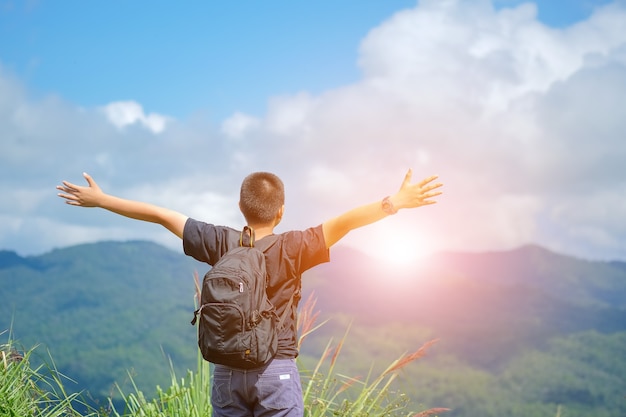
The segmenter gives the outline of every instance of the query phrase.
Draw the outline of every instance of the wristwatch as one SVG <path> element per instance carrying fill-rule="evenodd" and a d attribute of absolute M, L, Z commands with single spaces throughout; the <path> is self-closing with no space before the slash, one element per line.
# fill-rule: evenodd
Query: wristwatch
<path fill-rule="evenodd" d="M 396 209 L 391 201 L 389 195 L 382 200 L 382 208 L 385 213 L 391 215 L 396 214 L 398 210 Z"/>

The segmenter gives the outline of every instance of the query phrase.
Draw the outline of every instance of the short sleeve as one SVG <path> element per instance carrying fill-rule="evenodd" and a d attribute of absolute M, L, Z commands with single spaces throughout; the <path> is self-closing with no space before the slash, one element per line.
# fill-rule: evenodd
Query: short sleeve
<path fill-rule="evenodd" d="M 238 245 L 238 240 L 239 232 L 232 228 L 221 226 L 217 226 L 190 218 L 188 218 L 183 229 L 183 249 L 185 254 L 199 261 L 214 265 L 221 257 L 225 253 L 231 248 Z"/>

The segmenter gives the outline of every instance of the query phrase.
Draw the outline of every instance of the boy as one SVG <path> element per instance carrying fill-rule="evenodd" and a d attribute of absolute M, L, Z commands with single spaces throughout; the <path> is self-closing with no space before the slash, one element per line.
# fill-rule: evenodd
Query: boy
<path fill-rule="evenodd" d="M 241 370 L 215 364 L 213 371 L 211 402 L 214 417 L 273 416 L 287 417 L 302 417 L 304 412 L 299 374 L 295 362 L 298 353 L 297 348 L 296 313 L 303 272 L 321 263 L 329 262 L 329 249 L 351 230 L 373 223 L 395 213 L 400 209 L 413 208 L 436 203 L 433 198 L 441 194 L 440 183 L 431 183 L 438 177 L 432 176 L 416 184 L 411 183 L 412 173 L 409 169 L 398 192 L 379 201 L 355 208 L 318 226 L 299 231 L 290 231 L 278 234 L 264 251 L 269 281 L 267 293 L 279 317 L 290 307 L 280 334 L 277 354 L 269 364 L 259 369 Z M 58 195 L 70 205 L 86 207 L 99 207 L 129 218 L 160 224 L 182 239 L 185 254 L 213 266 L 228 249 L 238 246 L 241 232 L 229 227 L 217 226 L 190 218 L 178 212 L 146 203 L 120 198 L 104 193 L 88 174 L 83 174 L 89 186 L 80 186 L 64 181 L 57 189 L 61 191 Z M 282 181 L 275 175 L 267 172 L 255 172 L 246 177 L 241 185 L 239 207 L 249 228 L 253 230 L 257 242 L 274 233 L 274 229 L 281 221 L 284 211 L 284 189 Z M 293 294 L 297 294 L 294 301 L 289 302 Z"/>

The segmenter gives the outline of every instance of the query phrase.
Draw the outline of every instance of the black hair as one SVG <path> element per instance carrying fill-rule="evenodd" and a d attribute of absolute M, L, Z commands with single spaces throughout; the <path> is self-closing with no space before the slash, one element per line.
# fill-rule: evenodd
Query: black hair
<path fill-rule="evenodd" d="M 242 183 L 240 193 L 240 209 L 248 224 L 267 224 L 273 221 L 281 208 L 284 204 L 285 197 L 284 192 L 284 186 L 282 180 L 274 174 L 267 172 L 256 172 L 247 176 Z"/>

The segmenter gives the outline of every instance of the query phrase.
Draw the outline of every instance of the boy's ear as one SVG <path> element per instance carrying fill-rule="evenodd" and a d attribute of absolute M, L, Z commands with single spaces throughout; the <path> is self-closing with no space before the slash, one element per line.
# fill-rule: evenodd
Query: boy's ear
<path fill-rule="evenodd" d="M 275 225 L 278 225 L 282 219 L 284 212 L 285 207 L 283 204 L 278 211 L 278 212 L 276 216 Z"/>

